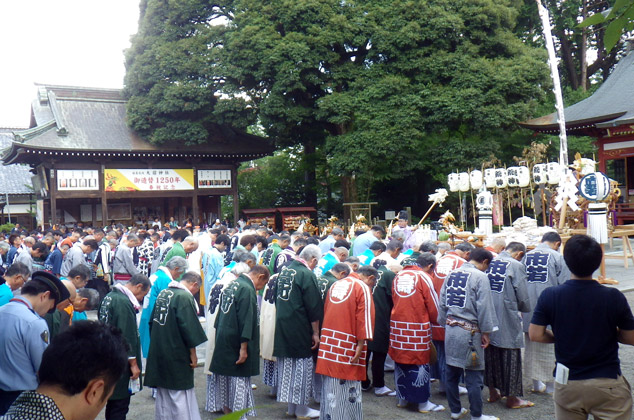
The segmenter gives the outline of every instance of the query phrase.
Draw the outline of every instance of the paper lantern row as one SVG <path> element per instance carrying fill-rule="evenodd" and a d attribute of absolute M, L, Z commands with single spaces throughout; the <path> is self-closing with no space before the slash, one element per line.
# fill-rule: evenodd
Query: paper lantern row
<path fill-rule="evenodd" d="M 522 188 L 530 186 L 530 172 L 528 167 L 523 166 L 505 168 L 488 168 L 483 171 L 477 170 L 469 172 L 455 173 L 449 174 L 448 179 L 449 188 L 451 192 L 466 192 L 471 189 L 476 190 L 480 190 L 483 185 L 487 188 L 498 188 L 517 187 Z M 551 162 L 534 165 L 532 173 L 533 182 L 538 185 L 548 184 L 553 185 L 559 184 L 562 170 L 558 162 Z"/>

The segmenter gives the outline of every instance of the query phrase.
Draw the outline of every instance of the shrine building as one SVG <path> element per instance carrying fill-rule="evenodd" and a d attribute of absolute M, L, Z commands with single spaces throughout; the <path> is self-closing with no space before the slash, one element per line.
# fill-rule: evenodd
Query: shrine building
<path fill-rule="evenodd" d="M 14 139 L 3 155 L 4 165 L 25 164 L 31 167 L 38 209 L 42 219 L 37 223 L 46 227 L 56 223 L 67 224 L 79 222 L 96 226 L 109 224 L 113 222 L 131 225 L 145 221 L 149 223 L 157 216 L 164 225 L 172 216 L 181 223 L 191 217 L 194 224 L 211 223 L 216 219 L 225 217 L 221 212 L 221 196 L 233 196 L 233 219 L 238 220 L 238 187 L 236 182 L 237 168 L 241 162 L 263 157 L 273 152 L 273 146 L 267 139 L 242 132 L 228 126 L 214 126 L 207 144 L 192 145 L 178 144 L 155 145 L 139 137 L 126 124 L 126 102 L 120 89 L 109 89 L 44 85 L 38 85 L 38 96 L 32 103 L 29 129 L 13 132 Z"/>
<path fill-rule="evenodd" d="M 605 82 L 601 85 L 593 95 L 580 102 L 564 109 L 567 136 L 590 136 L 597 139 L 599 170 L 618 182 L 625 203 L 634 203 L 634 100 L 634 54 L 630 53 L 621 59 Z M 557 112 L 521 123 L 519 125 L 537 132 L 558 135 L 559 131 Z"/>

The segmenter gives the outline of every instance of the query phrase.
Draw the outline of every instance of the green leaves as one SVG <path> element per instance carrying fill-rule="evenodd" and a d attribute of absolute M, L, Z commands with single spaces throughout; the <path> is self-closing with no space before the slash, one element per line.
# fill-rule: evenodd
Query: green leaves
<path fill-rule="evenodd" d="M 126 65 L 125 92 L 129 99 L 127 111 L 129 125 L 142 136 L 157 144 L 172 142 L 186 145 L 204 143 L 210 138 L 209 132 L 216 124 L 227 123 L 243 128 L 255 121 L 253 109 L 244 106 L 244 100 L 240 111 L 233 107 L 227 107 L 224 102 L 216 112 L 218 88 L 224 82 L 217 71 L 224 32 L 224 28 L 208 25 L 219 16 L 228 14 L 229 4 L 220 5 L 198 0 L 147 0 L 142 3 L 138 35 L 132 36 L 132 45 L 126 52 Z"/>
<path fill-rule="evenodd" d="M 621 37 L 621 35 L 624 30 L 627 20 L 624 16 L 618 17 L 620 18 L 615 19 L 609 23 L 605 31 L 604 40 L 605 47 L 607 51 L 611 51 Z"/>
<path fill-rule="evenodd" d="M 606 20 L 605 16 L 601 13 L 598 13 L 598 12 L 583 20 L 578 26 L 581 27 L 588 27 L 594 25 L 596 25 L 602 23 Z"/>
<path fill-rule="evenodd" d="M 218 420 L 238 420 L 242 419 L 242 417 L 250 411 L 253 409 L 251 408 L 247 408 L 245 409 L 225 414 L 218 418 Z"/>
<path fill-rule="evenodd" d="M 597 12 L 582 21 L 578 26 L 582 27 L 597 26 L 606 23 L 604 37 L 604 45 L 607 52 L 610 52 L 617 44 L 621 38 L 624 32 L 628 32 L 634 29 L 634 0 L 615 0 L 613 7 L 602 13 Z"/>
<path fill-rule="evenodd" d="M 262 208 L 301 205 L 304 201 L 304 192 L 305 182 L 301 148 L 283 149 L 271 156 L 257 160 L 255 168 L 245 163 L 238 172 L 238 179 L 241 208 Z"/>
<path fill-rule="evenodd" d="M 608 16 L 608 19 L 612 19 L 622 15 L 623 9 L 627 6 L 632 4 L 631 0 L 615 0 L 614 4 L 610 13 Z"/>
<path fill-rule="evenodd" d="M 451 138 L 451 145 L 460 146 L 459 138 L 469 138 L 468 156 L 487 155 L 498 147 L 498 140 L 487 135 L 513 129 L 516 121 L 528 118 L 544 96 L 543 86 L 549 86 L 544 52 L 522 41 L 513 33 L 519 13 L 510 0 L 372 0 L 368 1 L 312 0 L 235 0 L 213 5 L 203 0 L 148 0 L 143 5 L 138 34 L 126 54 L 126 90 L 129 96 L 128 119 L 131 127 L 155 143 L 174 141 L 194 144 L 206 141 L 212 124 L 228 124 L 243 128 L 257 122 L 283 152 L 261 162 L 257 171 L 245 171 L 240 180 L 248 186 L 240 202 L 263 208 L 281 202 L 293 204 L 304 198 L 304 186 L 312 190 L 310 171 L 353 178 L 371 190 L 372 184 L 409 177 L 424 170 L 432 176 L 448 171 L 446 167 L 428 164 L 431 155 L 439 150 L 450 153 L 439 139 Z M 230 16 L 224 25 L 209 25 L 216 15 Z M 468 158 L 460 150 L 454 164 Z"/>

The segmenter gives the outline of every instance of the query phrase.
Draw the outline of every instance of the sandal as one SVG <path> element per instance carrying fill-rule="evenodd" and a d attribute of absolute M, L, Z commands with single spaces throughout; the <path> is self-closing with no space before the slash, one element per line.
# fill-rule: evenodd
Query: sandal
<path fill-rule="evenodd" d="M 420 413 L 441 412 L 445 410 L 444 406 L 439 404 L 435 404 L 430 401 L 427 402 L 427 406 L 424 410 L 419 408 L 418 410 Z"/>
<path fill-rule="evenodd" d="M 530 392 L 538 394 L 545 394 L 546 392 L 547 387 L 544 383 L 543 386 L 538 389 L 531 389 L 531 391 Z"/>
<path fill-rule="evenodd" d="M 531 407 L 535 405 L 533 402 L 525 400 L 520 399 L 518 404 L 515 405 L 511 407 L 506 406 L 511 409 L 519 409 L 524 408 Z"/>
<path fill-rule="evenodd" d="M 469 412 L 469 410 L 463 407 L 459 413 L 451 413 L 451 416 L 450 416 L 452 420 L 459 420 Z"/>

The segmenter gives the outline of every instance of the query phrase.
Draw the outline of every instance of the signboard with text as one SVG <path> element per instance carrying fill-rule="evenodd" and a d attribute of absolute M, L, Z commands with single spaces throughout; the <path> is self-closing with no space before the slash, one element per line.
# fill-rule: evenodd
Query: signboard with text
<path fill-rule="evenodd" d="M 105 169 L 104 176 L 104 180 L 105 190 L 110 192 L 121 191 L 161 191 L 194 190 L 194 173 L 193 169 Z"/>
<path fill-rule="evenodd" d="M 198 188 L 231 188 L 231 170 L 198 170 Z"/>
<path fill-rule="evenodd" d="M 98 170 L 57 170 L 57 190 L 60 191 L 99 190 L 98 174 Z"/>

